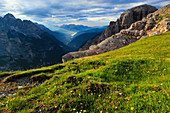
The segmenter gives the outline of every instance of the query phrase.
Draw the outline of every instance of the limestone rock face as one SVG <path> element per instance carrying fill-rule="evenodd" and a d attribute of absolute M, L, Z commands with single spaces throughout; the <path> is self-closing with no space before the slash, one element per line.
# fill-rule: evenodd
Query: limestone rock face
<path fill-rule="evenodd" d="M 146 36 L 149 36 L 162 33 L 169 31 L 170 31 L 170 18 L 166 17 L 162 18 L 158 15 L 162 15 L 163 14 L 158 14 L 165 10 L 166 10 L 167 6 L 161 8 L 159 12 L 159 10 L 153 13 L 146 15 L 146 17 L 144 17 L 139 21 L 137 21 L 131 24 L 128 29 L 122 29 L 120 32 L 113 35 L 107 38 L 99 43 L 95 45 L 90 46 L 88 50 L 66 54 L 63 61 L 74 60 L 72 59 L 83 57 L 88 53 L 92 53 L 92 55 L 96 54 L 99 54 L 117 49 L 123 47 L 132 43 Z M 130 11 L 126 11 L 129 13 L 124 13 L 121 19 L 123 20 L 121 25 L 123 25 L 127 26 L 128 22 L 124 19 L 129 15 L 131 15 Z M 116 24 L 117 23 L 113 22 L 109 25 L 115 25 L 112 28 L 116 28 Z M 108 33 L 111 33 L 111 31 L 107 30 Z M 106 29 L 108 29 L 112 27 L 110 26 Z M 140 15 L 139 17 L 135 17 L 139 19 Z M 89 56 L 91 55 L 91 54 L 86 55 Z M 146 13 L 142 14 L 145 15 Z M 127 23 L 127 24 L 126 25 L 124 24 Z M 103 32 L 106 33 L 106 32 L 107 31 Z M 141 14 L 140 12 L 139 15 Z M 130 20 L 131 21 L 132 17 Z M 170 8 L 169 6 L 168 8 Z M 158 11 L 159 13 L 157 13 Z M 120 21 L 119 19 L 118 21 Z M 82 54 L 83 52 L 83 56 Z M 80 54 L 82 55 L 79 55 Z"/>
<path fill-rule="evenodd" d="M 152 30 L 148 31 L 148 35 L 150 36 L 154 35 L 159 34 L 170 31 L 170 18 L 163 18 L 163 20 L 161 21 L 156 25 L 155 26 Z"/>
<path fill-rule="evenodd" d="M 85 50 L 87 50 L 85 49 L 90 47 L 90 45 L 95 45 L 99 43 L 109 37 L 115 34 L 116 33 L 120 32 L 120 30 L 129 28 L 131 25 L 133 23 L 137 21 L 142 20 L 142 18 L 147 16 L 150 13 L 152 13 L 156 11 L 157 9 L 155 7 L 148 5 L 143 5 L 130 9 L 129 9 L 123 13 L 121 14 L 120 18 L 118 18 L 116 22 L 112 21 L 109 26 L 108 26 L 100 37 L 96 37 L 96 38 L 86 43 L 85 46 L 80 49 Z M 142 29 L 141 27 L 140 29 Z"/>

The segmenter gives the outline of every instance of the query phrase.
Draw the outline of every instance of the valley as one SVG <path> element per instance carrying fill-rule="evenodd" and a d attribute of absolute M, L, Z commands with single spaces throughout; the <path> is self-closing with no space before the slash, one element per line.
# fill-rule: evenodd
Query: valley
<path fill-rule="evenodd" d="M 169 113 L 170 89 L 170 14 L 170 4 L 166 4 L 165 6 L 158 9 L 156 7 L 145 4 L 129 8 L 123 12 L 115 21 L 111 21 L 108 26 L 97 26 L 92 27 L 76 24 L 63 24 L 59 26 L 55 25 L 56 30 L 48 28 L 45 25 L 27 20 L 22 20 L 14 17 L 10 12 L 3 17 L 0 17 L 0 113 L 124 113 L 122 112 L 131 113 Z M 68 18 L 73 17 L 69 13 Z M 99 9 L 93 9 L 92 12 Z M 85 23 L 88 20 L 83 19 Z M 87 10 L 86 14 L 91 11 Z M 55 15 L 52 16 L 54 20 Z M 65 22 L 69 20 L 62 20 Z M 87 16 L 81 16 L 84 18 Z"/>

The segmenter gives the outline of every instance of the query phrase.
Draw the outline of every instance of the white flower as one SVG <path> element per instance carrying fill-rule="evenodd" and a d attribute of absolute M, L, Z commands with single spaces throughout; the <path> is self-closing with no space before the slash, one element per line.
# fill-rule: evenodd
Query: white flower
<path fill-rule="evenodd" d="M 14 94 L 8 94 L 8 96 L 12 96 Z"/>
<path fill-rule="evenodd" d="M 23 86 L 18 86 L 18 90 L 19 89 L 23 88 Z"/>
<path fill-rule="evenodd" d="M 73 108 L 73 112 L 74 111 L 77 109 Z"/>

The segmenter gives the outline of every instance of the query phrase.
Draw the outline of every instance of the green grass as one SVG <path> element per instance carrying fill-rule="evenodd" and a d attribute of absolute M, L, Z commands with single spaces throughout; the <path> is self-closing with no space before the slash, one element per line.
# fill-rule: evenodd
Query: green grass
<path fill-rule="evenodd" d="M 31 78 L 38 77 L 43 78 L 49 76 L 53 78 L 51 78 L 40 85 L 35 87 L 28 91 L 23 89 L 18 91 L 18 93 L 12 97 L 0 98 L 0 111 L 5 113 L 9 112 L 24 113 L 50 112 L 54 113 L 85 112 L 105 113 L 118 112 L 120 113 L 125 112 L 132 112 L 149 113 L 147 112 L 165 113 L 170 111 L 169 104 L 170 98 L 169 94 L 170 90 L 170 32 L 162 34 L 144 38 L 138 41 L 127 46 L 114 51 L 109 52 L 99 55 L 77 59 L 61 64 L 48 67 L 44 67 L 39 69 L 30 70 L 22 72 L 18 72 L 9 76 L 3 80 L 7 82 L 10 81 L 14 81 L 15 79 L 24 77 L 26 75 Z"/>

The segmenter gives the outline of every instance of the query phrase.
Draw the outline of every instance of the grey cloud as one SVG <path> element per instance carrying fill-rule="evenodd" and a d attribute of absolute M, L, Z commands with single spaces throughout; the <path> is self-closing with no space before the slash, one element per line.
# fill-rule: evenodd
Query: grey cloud
<path fill-rule="evenodd" d="M 31 0 L 27 1 L 21 0 L 14 0 L 16 1 L 18 5 L 16 9 L 15 10 L 7 6 L 6 7 L 8 8 L 4 9 L 0 9 L 0 12 L 7 12 L 13 10 L 19 14 L 24 15 L 28 17 L 30 17 L 34 20 L 37 20 L 37 22 L 43 22 L 46 24 L 55 24 L 83 22 L 84 21 L 87 23 L 89 19 L 87 18 L 95 18 L 99 17 L 100 18 L 105 17 L 109 17 L 118 18 L 120 14 L 120 12 L 123 12 L 128 9 L 140 4 L 145 4 L 147 3 L 151 5 L 156 5 L 159 9 L 160 7 L 159 3 L 163 2 L 167 2 L 169 0 L 143 0 L 141 3 L 141 0 L 35 0 Z M 4 3 L 9 4 L 5 2 L 11 0 L 1 0 L 0 3 L 0 7 L 4 7 Z M 103 20 L 103 25 L 106 24 L 107 18 L 105 21 Z M 89 23 L 98 23 L 96 22 L 90 22 L 89 20 Z M 109 19 L 108 21 L 107 23 L 109 23 Z"/>

